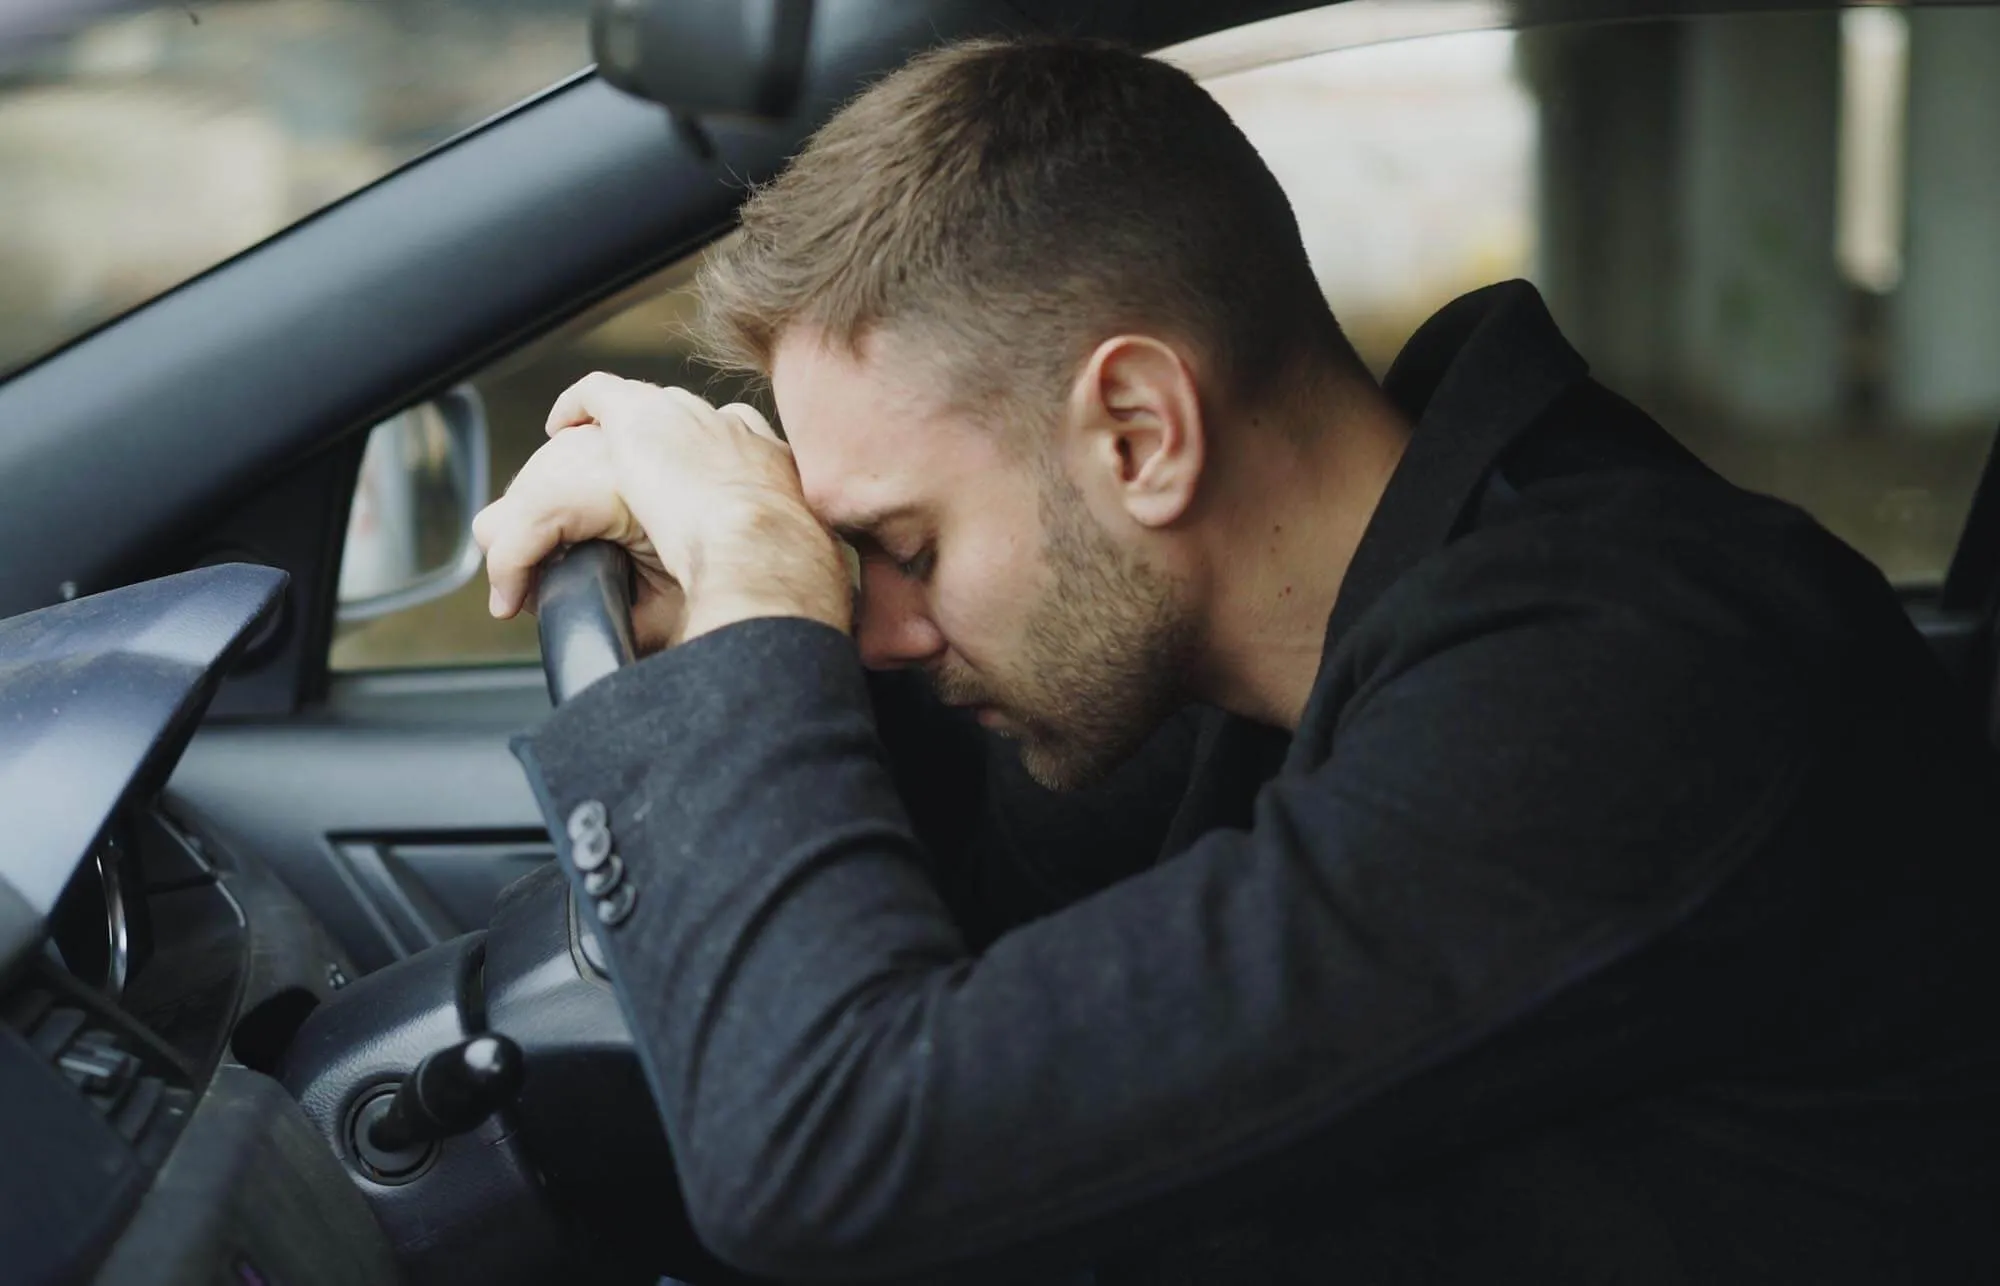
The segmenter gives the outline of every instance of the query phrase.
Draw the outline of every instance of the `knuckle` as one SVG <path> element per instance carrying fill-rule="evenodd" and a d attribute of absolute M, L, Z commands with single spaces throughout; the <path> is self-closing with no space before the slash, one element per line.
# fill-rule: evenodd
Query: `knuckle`
<path fill-rule="evenodd" d="M 713 413 L 715 409 L 708 400 L 692 390 L 676 385 L 660 390 L 666 397 L 692 413 L 698 418 L 705 414 Z"/>

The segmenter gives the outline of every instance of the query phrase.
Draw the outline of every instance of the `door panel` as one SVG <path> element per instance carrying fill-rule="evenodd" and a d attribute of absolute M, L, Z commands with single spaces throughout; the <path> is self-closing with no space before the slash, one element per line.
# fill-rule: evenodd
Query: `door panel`
<path fill-rule="evenodd" d="M 423 911 L 430 926 L 443 937 L 483 927 L 490 921 L 501 892 L 518 879 L 554 859 L 546 834 L 524 835 L 513 840 L 476 843 L 441 843 L 424 841 L 381 845 L 377 853 L 383 869 L 400 890 Z"/>
<path fill-rule="evenodd" d="M 364 973 L 482 923 L 494 899 L 508 883 L 550 856 L 544 824 L 507 741 L 550 709 L 539 669 L 512 668 L 345 678 L 336 682 L 325 704 L 287 723 L 221 724 L 202 729 L 166 789 L 167 807 L 229 860 L 267 864 L 315 911 Z"/>

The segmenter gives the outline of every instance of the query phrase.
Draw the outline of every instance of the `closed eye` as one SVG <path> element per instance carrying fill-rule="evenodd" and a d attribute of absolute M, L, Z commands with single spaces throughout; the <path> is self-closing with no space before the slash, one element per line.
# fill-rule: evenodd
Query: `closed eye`
<path fill-rule="evenodd" d="M 933 571 L 935 563 L 934 547 L 926 546 L 908 559 L 891 559 L 899 574 L 909 579 L 921 582 L 927 580 Z"/>
<path fill-rule="evenodd" d="M 926 543 L 907 557 L 898 556 L 873 529 L 856 525 L 841 525 L 834 529 L 861 562 L 885 562 L 906 579 L 922 582 L 929 578 L 935 567 L 935 544 Z"/>

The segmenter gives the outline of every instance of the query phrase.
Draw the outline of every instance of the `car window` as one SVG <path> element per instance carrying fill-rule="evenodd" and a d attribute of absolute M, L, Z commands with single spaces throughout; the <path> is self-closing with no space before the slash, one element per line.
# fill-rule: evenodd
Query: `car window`
<path fill-rule="evenodd" d="M 1935 586 L 1949 561 L 2000 412 L 2000 84 L 2000 9 L 1878 9 L 1505 29 L 1500 8 L 1476 3 L 1391 7 L 1354 3 L 1277 19 L 1164 52 L 1202 78 L 1269 162 L 1291 197 L 1320 283 L 1364 358 L 1380 373 L 1427 315 L 1461 292 L 1515 276 L 1534 281 L 1599 378 L 1647 408 L 1696 453 L 1737 483 L 1799 503 L 1907 587 Z M 545 409 L 568 382 L 594 369 L 704 388 L 684 344 L 692 263 L 682 263 L 596 315 L 476 379 L 492 427 L 494 487 L 501 488 L 539 441 Z M 338 669 L 530 660 L 538 653 L 532 622 L 491 623 L 481 577 L 444 600 L 339 630 L 331 659 Z"/>
<path fill-rule="evenodd" d="M 2000 413 L 2000 84 L 2000 10 L 1891 8 L 1462 32 L 1350 48 L 1339 45 L 1393 34 L 1384 15 L 1417 25 L 1501 21 L 1500 6 L 1351 4 L 1275 20 L 1167 51 L 1203 79 L 1270 163 L 1291 196 L 1322 287 L 1364 356 L 1380 372 L 1419 322 L 1459 292 L 1510 276 L 1532 279 L 1599 378 L 1648 409 L 1693 450 L 1735 482 L 1799 503 L 1906 586 L 1936 585 L 1950 559 Z"/>
<path fill-rule="evenodd" d="M 0 8 L 0 377 L 373 181 L 433 145 L 583 67 L 590 61 L 580 0 L 219 0 L 158 4 L 102 1 Z"/>
<path fill-rule="evenodd" d="M 695 304 L 691 284 L 699 255 L 674 264 L 553 334 L 525 347 L 474 377 L 469 383 L 486 420 L 492 494 L 499 494 L 545 438 L 544 425 L 549 408 L 565 388 L 591 371 L 608 370 L 630 378 L 696 389 L 718 401 L 748 400 L 764 405 L 769 399 L 692 361 L 689 328 Z M 507 623 L 493 621 L 487 611 L 487 584 L 482 572 L 448 595 L 398 612 L 337 625 L 329 662 L 334 671 L 531 662 L 540 656 L 535 621 L 525 614 Z M 411 487 L 404 490 L 416 511 L 404 527 L 416 534 L 443 524 L 427 521 L 442 510 L 456 521 L 459 508 L 451 497 Z M 410 557 L 420 566 L 438 561 L 436 552 L 415 551 Z M 355 556 L 351 534 L 347 562 Z"/>

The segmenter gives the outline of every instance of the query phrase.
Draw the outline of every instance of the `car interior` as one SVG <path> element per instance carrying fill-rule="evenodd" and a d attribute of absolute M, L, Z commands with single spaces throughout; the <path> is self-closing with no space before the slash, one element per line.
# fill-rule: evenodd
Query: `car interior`
<path fill-rule="evenodd" d="M 682 344 L 693 264 L 731 229 L 737 204 L 861 85 L 933 43 L 978 34 L 1053 31 L 1118 39 L 1185 65 L 1241 120 L 1291 191 L 1331 300 L 1372 365 L 1458 289 L 1529 275 L 1606 382 L 1637 399 L 1726 475 L 1800 503 L 1882 565 L 1976 718 L 2000 738 L 1992 624 L 2000 581 L 2000 468 L 1988 459 L 2000 413 L 2000 261 L 1989 223 L 2000 206 L 2000 6 L 1881 8 L 1818 3 L 1346 0 L 792 0 L 711 4 L 544 5 L 595 61 L 182 276 L 14 348 L 0 323 L 0 1040 L 0 1277 L 11 1283 L 734 1281 L 694 1246 L 631 1038 L 508 740 L 630 653 L 615 563 L 579 550 L 544 577 L 539 620 L 491 623 L 466 524 L 527 456 L 555 393 L 596 364 L 659 382 L 701 381 Z M 58 99 L 47 61 L 82 46 L 0 21 L 0 191 L 16 202 L 10 111 Z M 252 4 L 219 1 L 166 15 L 180 41 Z M 85 5 L 90 23 L 136 23 L 148 5 Z M 3 51 L 14 37 L 35 46 L 17 73 Z"/>

